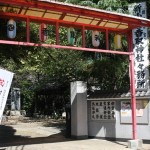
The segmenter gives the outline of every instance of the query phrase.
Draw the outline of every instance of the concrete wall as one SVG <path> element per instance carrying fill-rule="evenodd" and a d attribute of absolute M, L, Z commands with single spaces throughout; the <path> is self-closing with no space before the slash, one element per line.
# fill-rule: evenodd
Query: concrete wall
<path fill-rule="evenodd" d="M 120 114 L 121 108 L 121 100 L 115 100 L 116 103 L 115 108 L 115 119 L 113 120 L 92 120 L 91 117 L 91 100 L 88 100 L 88 135 L 94 137 L 98 137 L 107 138 L 105 137 L 114 138 L 119 138 L 132 139 L 132 124 L 130 123 L 131 117 L 126 119 L 122 119 L 121 121 L 121 112 Z M 149 112 L 150 108 L 149 99 L 147 105 L 144 109 L 144 113 L 142 117 L 137 117 L 137 123 L 138 121 L 137 130 L 138 138 L 141 139 L 145 139 L 150 140 L 150 122 L 149 124 L 150 117 Z"/>

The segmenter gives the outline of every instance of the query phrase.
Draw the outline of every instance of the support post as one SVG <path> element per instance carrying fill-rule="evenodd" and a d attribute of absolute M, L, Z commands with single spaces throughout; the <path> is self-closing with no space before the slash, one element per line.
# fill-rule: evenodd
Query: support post
<path fill-rule="evenodd" d="M 85 82 L 79 81 L 74 81 L 76 82 L 71 82 L 71 136 L 76 138 L 79 139 L 84 139 L 88 138 L 88 129 L 87 112 L 87 86 Z"/>
<path fill-rule="evenodd" d="M 56 22 L 56 45 L 59 45 L 59 24 L 60 23 Z"/>
<path fill-rule="evenodd" d="M 26 31 L 27 37 L 27 41 L 29 44 L 30 40 L 30 21 L 28 17 L 27 18 L 26 23 L 27 33 Z"/>
<path fill-rule="evenodd" d="M 109 38 L 108 29 L 106 29 L 106 49 L 109 49 Z"/>
<path fill-rule="evenodd" d="M 135 86 L 134 71 L 134 53 L 133 53 L 129 55 L 129 59 L 130 63 L 129 61 L 130 69 L 130 84 L 131 96 L 132 116 L 132 126 L 133 138 L 134 140 L 137 139 L 137 132 L 136 117 L 136 101 Z M 130 34 L 128 36 L 129 52 L 133 52 L 133 44 L 132 40 L 133 42 L 132 36 L 132 32 L 130 32 Z"/>
<path fill-rule="evenodd" d="M 82 46 L 84 49 L 85 45 L 85 26 L 82 26 Z"/>

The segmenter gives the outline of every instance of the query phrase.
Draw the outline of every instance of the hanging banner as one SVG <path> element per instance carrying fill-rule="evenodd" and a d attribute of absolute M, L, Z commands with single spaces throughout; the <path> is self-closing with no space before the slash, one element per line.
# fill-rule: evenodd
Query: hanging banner
<path fill-rule="evenodd" d="M 143 27 L 135 29 L 132 32 L 133 38 L 133 42 L 134 50 L 133 48 L 135 59 L 135 69 L 134 67 L 135 73 L 135 79 L 136 89 L 148 89 L 149 87 L 149 72 L 148 65 L 149 67 L 149 62 L 148 55 L 149 57 L 148 46 L 148 32 L 147 27 Z M 145 1 L 140 3 L 135 3 L 130 5 L 128 9 L 129 9 L 130 14 L 136 16 L 140 17 L 147 18 L 147 14 L 146 12 L 147 10 Z"/>
<path fill-rule="evenodd" d="M 8 95 L 9 91 L 12 81 L 14 73 L 1 69 L 0 70 L 0 125 L 1 123 L 3 113 L 6 103 L 6 102 Z"/>

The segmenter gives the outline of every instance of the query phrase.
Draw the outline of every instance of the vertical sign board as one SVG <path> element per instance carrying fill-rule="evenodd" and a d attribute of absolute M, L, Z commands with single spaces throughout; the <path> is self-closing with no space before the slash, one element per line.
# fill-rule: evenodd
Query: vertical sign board
<path fill-rule="evenodd" d="M 11 84 L 13 77 L 14 73 L 1 69 L 0 70 L 0 124 L 1 122 L 3 113 L 6 103 L 6 102 L 8 95 Z"/>
<path fill-rule="evenodd" d="M 148 32 L 147 27 L 143 27 L 135 29 L 132 31 L 134 48 L 135 64 L 135 77 L 136 89 L 148 89 L 149 85 L 149 72 L 148 68 L 149 64 L 148 55 L 149 55 L 148 48 Z M 136 16 L 140 17 L 147 18 L 146 7 L 146 2 L 142 2 L 140 3 L 136 3 L 132 4 L 129 6 L 129 10 L 130 14 Z"/>

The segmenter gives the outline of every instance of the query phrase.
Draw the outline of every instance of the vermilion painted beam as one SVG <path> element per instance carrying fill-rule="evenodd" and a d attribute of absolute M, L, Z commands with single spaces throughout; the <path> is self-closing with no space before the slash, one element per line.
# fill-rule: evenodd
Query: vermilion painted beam
<path fill-rule="evenodd" d="M 106 29 L 112 32 L 123 32 L 122 30 L 113 28 L 103 27 L 92 25 L 88 24 L 84 24 L 72 22 L 65 21 L 63 20 L 59 20 L 48 18 L 37 17 L 29 16 L 18 14 L 6 13 L 0 12 L 0 18 L 13 18 L 19 20 L 26 21 L 27 18 L 29 18 L 31 22 L 42 23 L 51 24 L 55 25 L 57 21 L 61 27 L 62 26 L 70 27 L 70 26 L 78 28 L 82 28 L 82 26 L 86 27 L 84 28 L 90 30 L 96 29 L 94 30 L 98 29 L 97 30 L 105 31 L 105 29 Z"/>
<path fill-rule="evenodd" d="M 126 52 L 118 51 L 108 50 L 98 49 L 88 48 L 76 47 L 70 46 L 54 45 L 49 44 L 37 43 L 32 43 L 24 42 L 12 41 L 0 40 L 0 44 L 5 44 L 16 45 L 29 46 L 44 47 L 54 48 L 61 49 L 72 50 L 87 51 L 95 52 L 106 53 L 118 54 L 123 55 L 130 55 L 134 53 L 131 52 Z"/>

